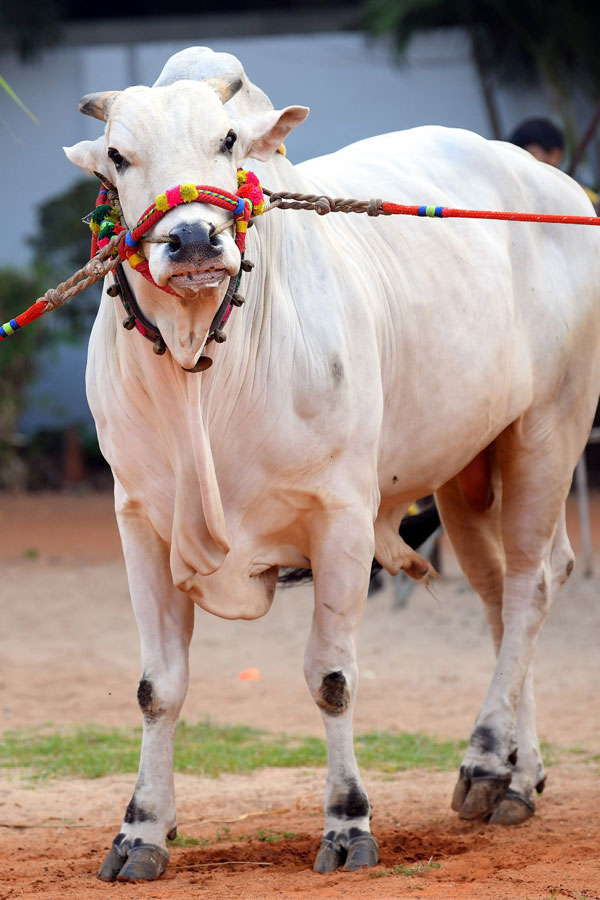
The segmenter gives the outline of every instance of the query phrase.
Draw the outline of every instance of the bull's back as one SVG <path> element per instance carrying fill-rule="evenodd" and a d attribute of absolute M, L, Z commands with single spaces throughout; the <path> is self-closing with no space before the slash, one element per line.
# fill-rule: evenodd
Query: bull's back
<path fill-rule="evenodd" d="M 423 477 L 425 483 L 442 465 L 439 448 L 449 471 L 464 462 L 510 423 L 536 404 L 551 403 L 567 378 L 588 397 L 597 396 L 599 387 L 600 307 L 600 230 L 592 227 L 456 219 L 376 218 L 352 214 L 329 228 L 361 257 L 362 289 L 356 294 L 370 299 L 378 339 L 385 409 L 381 455 L 397 461 L 404 448 L 410 448 L 408 481 Z M 510 145 L 488 141 L 465 131 L 428 127 L 370 139 L 297 167 L 325 194 L 366 198 L 375 196 L 397 203 L 574 215 L 594 214 L 584 191 L 571 179 Z"/>

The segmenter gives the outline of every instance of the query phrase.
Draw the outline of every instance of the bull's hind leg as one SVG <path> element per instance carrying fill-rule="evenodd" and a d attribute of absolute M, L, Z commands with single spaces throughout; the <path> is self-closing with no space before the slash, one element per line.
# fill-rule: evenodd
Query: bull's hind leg
<path fill-rule="evenodd" d="M 533 441 L 533 430 L 522 423 L 506 432 L 495 442 L 502 476 L 502 502 L 496 513 L 496 523 L 501 525 L 501 536 L 505 557 L 505 570 L 501 604 L 486 604 L 498 653 L 495 674 L 474 727 L 452 804 L 464 819 L 488 819 L 492 823 L 513 824 L 522 821 L 533 813 L 533 789 L 543 787 L 543 771 L 534 718 L 532 663 L 536 640 L 557 589 L 572 570 L 573 559 L 564 528 L 564 503 L 568 491 L 574 454 L 565 452 L 565 445 Z M 479 589 L 469 570 L 465 567 L 470 580 Z"/>
<path fill-rule="evenodd" d="M 341 867 L 350 870 L 378 863 L 378 846 L 370 831 L 370 806 L 355 759 L 353 743 L 353 710 L 357 687 L 356 639 L 367 595 L 373 549 L 373 523 L 362 510 L 352 515 L 339 515 L 315 541 L 315 552 L 311 554 L 315 591 L 315 606 L 310 636 L 305 657 L 305 676 L 313 697 L 320 709 L 326 731 L 328 751 L 328 765 L 325 799 L 325 823 L 322 841 L 314 866 L 315 872 L 326 873 Z"/>
<path fill-rule="evenodd" d="M 173 747 L 175 728 L 188 685 L 188 650 L 193 628 L 194 606 L 188 598 L 173 587 L 169 569 L 168 550 L 146 519 L 136 514 L 135 508 L 123 502 L 118 510 L 118 518 L 134 610 L 139 630 L 142 670 L 137 697 L 143 716 L 143 736 L 138 778 L 132 798 L 127 807 L 121 828 L 99 872 L 99 878 L 108 881 L 154 880 L 163 873 L 169 860 L 166 838 L 177 833 L 173 775 Z"/>

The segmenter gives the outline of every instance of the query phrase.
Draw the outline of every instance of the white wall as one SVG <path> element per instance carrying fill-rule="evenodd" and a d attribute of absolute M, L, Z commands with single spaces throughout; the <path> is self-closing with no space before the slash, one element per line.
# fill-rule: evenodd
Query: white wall
<path fill-rule="evenodd" d="M 152 84 L 169 55 L 188 45 L 207 43 L 216 50 L 225 50 L 239 57 L 251 79 L 267 92 L 276 106 L 299 104 L 311 106 L 310 118 L 287 140 L 289 158 L 296 161 L 329 152 L 352 141 L 379 133 L 431 123 L 463 127 L 491 137 L 488 119 L 466 41 L 459 33 L 441 33 L 413 41 L 404 66 L 396 67 L 386 43 L 369 41 L 357 32 L 239 38 L 209 41 L 192 32 L 186 42 L 138 43 L 107 46 L 63 46 L 48 52 L 33 66 L 24 66 L 9 54 L 0 55 L 0 72 L 41 122 L 36 127 L 6 95 L 0 94 L 0 145 L 2 149 L 2 197 L 4 214 L 0 219 L 0 265 L 26 264 L 30 257 L 25 237 L 35 230 L 35 205 L 68 185 L 80 175 L 65 158 L 60 147 L 99 135 L 101 124 L 78 113 L 77 100 L 90 91 L 123 88 L 133 83 Z M 69 350 L 47 364 L 43 383 L 60 386 L 63 422 L 88 418 L 83 386 L 84 350 Z M 522 117 L 549 112 L 542 97 L 521 92 L 517 95 L 501 93 L 499 103 L 503 126 L 507 133 Z M 26 429 L 57 420 L 57 411 L 30 410 L 22 425 Z"/>

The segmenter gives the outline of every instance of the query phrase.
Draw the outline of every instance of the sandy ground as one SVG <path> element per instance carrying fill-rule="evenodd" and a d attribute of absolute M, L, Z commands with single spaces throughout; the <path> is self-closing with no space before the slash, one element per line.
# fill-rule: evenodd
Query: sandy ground
<path fill-rule="evenodd" d="M 515 830 L 461 823 L 448 807 L 455 774 L 416 771 L 392 776 L 367 773 L 365 780 L 374 808 L 373 830 L 381 843 L 381 865 L 372 872 L 318 876 L 309 870 L 320 838 L 323 771 L 270 770 L 246 776 L 176 777 L 181 832 L 203 840 L 200 846 L 174 848 L 168 873 L 154 885 L 104 885 L 93 877 L 117 827 L 134 782 L 133 775 L 89 781 L 64 779 L 37 784 L 11 771 L 0 777 L 0 898 L 118 897 L 169 898 L 351 898 L 407 897 L 536 900 L 549 897 L 600 898 L 600 819 L 599 762 L 588 758 L 600 753 L 599 556 L 596 577 L 585 581 L 577 571 L 557 600 L 539 642 L 536 669 L 539 732 L 544 739 L 562 747 L 586 750 L 585 763 L 572 754 L 549 770 L 548 787 L 532 820 Z M 0 705 L 2 728 L 85 722 L 124 726 L 140 722 L 135 693 L 139 676 L 137 633 L 130 605 L 110 495 L 0 497 L 0 557 L 3 578 L 0 639 Z M 356 715 L 357 732 L 378 729 L 424 731 L 440 737 L 467 737 L 489 681 L 494 661 L 478 598 L 469 590 L 446 547 L 442 577 L 431 594 L 418 585 L 404 610 L 395 609 L 393 582 L 369 601 L 360 641 L 361 682 Z M 278 594 L 269 616 L 254 622 L 226 622 L 198 611 L 191 653 L 191 682 L 183 713 L 186 720 L 244 723 L 277 731 L 322 735 L 321 721 L 303 681 L 302 657 L 311 617 L 311 590 L 303 587 Z M 426 862 L 431 857 L 442 865 L 411 876 L 385 873 L 393 866 Z M 260 668 L 261 681 L 241 682 L 237 674 L 251 665 Z M 600 500 L 594 497 L 594 544 L 600 550 Z M 272 842 L 260 840 L 263 828 L 296 836 Z M 569 529 L 577 546 L 577 525 Z"/>

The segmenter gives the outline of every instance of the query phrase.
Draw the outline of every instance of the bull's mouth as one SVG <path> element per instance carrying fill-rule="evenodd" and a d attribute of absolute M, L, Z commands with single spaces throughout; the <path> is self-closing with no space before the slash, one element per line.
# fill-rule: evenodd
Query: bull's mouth
<path fill-rule="evenodd" d="M 168 284 L 178 293 L 185 295 L 220 286 L 229 273 L 225 268 L 207 269 L 209 270 L 179 272 L 171 276 L 168 280 Z"/>

